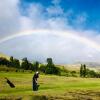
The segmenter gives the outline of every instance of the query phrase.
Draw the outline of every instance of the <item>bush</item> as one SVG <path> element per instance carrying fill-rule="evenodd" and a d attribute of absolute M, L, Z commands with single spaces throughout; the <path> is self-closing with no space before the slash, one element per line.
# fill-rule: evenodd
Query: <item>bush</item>
<path fill-rule="evenodd" d="M 1 57 L 0 58 L 0 65 L 5 65 L 9 67 L 10 65 L 10 64 L 9 60 L 5 59 L 7 58 Z"/>
<path fill-rule="evenodd" d="M 46 65 L 41 64 L 39 68 L 40 71 L 44 73 L 45 73 Z"/>
<path fill-rule="evenodd" d="M 10 72 L 8 71 L 16 72 L 16 68 L 10 67 L 10 68 L 5 65 L 0 65 L 0 71 Z"/>
<path fill-rule="evenodd" d="M 97 77 L 97 73 L 93 70 L 88 70 L 87 77 L 91 77 L 92 78 Z"/>
<path fill-rule="evenodd" d="M 72 77 L 77 77 L 77 72 L 76 71 L 72 71 L 70 72 Z"/>

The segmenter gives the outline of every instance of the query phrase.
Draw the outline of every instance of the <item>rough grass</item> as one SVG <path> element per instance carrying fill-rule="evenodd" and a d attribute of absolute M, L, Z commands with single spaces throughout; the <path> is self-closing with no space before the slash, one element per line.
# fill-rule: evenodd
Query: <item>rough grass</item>
<path fill-rule="evenodd" d="M 34 92 L 33 90 L 32 92 L 32 79 L 33 73 L 31 73 L 7 72 L 8 73 L 1 72 L 0 75 L 0 100 L 100 100 L 100 79 L 98 78 L 80 78 L 66 77 L 62 76 L 48 75 L 40 75 L 39 81 L 40 87 L 39 86 L 39 91 Z M 10 88 L 8 84 L 7 84 L 5 79 L 4 78 L 4 77 L 8 77 L 16 86 L 16 88 Z"/>

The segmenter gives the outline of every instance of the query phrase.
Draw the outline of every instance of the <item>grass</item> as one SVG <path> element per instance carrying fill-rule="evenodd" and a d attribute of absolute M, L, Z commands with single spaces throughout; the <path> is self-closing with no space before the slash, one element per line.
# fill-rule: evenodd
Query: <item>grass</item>
<path fill-rule="evenodd" d="M 4 73 L 6 72 L 0 72 L 0 98 L 2 98 L 4 100 L 9 99 L 9 98 L 13 100 L 13 99 L 18 100 L 16 99 L 25 100 L 37 100 L 36 98 L 38 98 L 38 100 L 56 100 L 90 100 L 100 100 L 100 79 L 98 78 L 82 78 L 66 77 L 62 76 L 48 75 L 40 75 L 39 81 L 40 87 L 39 86 L 39 91 L 34 92 L 33 90 L 32 92 L 32 79 L 33 73 L 28 73 L 14 72 L 10 72 Z M 8 84 L 7 84 L 5 79 L 4 78 L 4 77 L 8 77 L 16 86 L 16 88 L 10 88 Z"/>

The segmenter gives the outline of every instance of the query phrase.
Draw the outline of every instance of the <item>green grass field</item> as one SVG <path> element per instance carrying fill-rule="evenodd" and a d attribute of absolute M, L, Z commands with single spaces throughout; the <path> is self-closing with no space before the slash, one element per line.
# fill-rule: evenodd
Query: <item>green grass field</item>
<path fill-rule="evenodd" d="M 14 72 L 10 72 L 4 73 L 6 72 L 0 72 L 0 100 L 100 100 L 100 79 L 98 78 L 82 78 L 66 77 L 62 76 L 48 75 L 40 75 L 40 77 L 38 81 L 40 85 L 39 90 L 35 92 L 33 91 L 32 90 L 32 79 L 33 73 L 26 73 Z M 7 84 L 5 79 L 4 78 L 4 77 L 8 77 L 16 86 L 16 88 L 10 88 L 8 84 Z"/>

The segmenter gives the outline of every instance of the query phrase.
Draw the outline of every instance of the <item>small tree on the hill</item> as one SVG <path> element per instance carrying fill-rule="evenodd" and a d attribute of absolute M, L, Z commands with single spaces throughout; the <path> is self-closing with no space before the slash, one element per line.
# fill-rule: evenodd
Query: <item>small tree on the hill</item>
<path fill-rule="evenodd" d="M 86 77 L 87 71 L 85 63 L 83 66 L 83 77 Z"/>
<path fill-rule="evenodd" d="M 93 70 L 87 69 L 87 77 L 89 77 L 93 78 L 98 77 L 98 73 Z"/>
<path fill-rule="evenodd" d="M 38 71 L 39 67 L 39 62 L 37 60 L 34 65 L 34 71 Z"/>
<path fill-rule="evenodd" d="M 14 66 L 13 61 L 14 59 L 12 55 L 10 58 L 10 66 L 14 67 L 12 66 Z"/>
<path fill-rule="evenodd" d="M 60 69 L 56 67 L 55 66 L 53 63 L 52 58 L 47 58 L 47 63 L 45 73 L 48 74 L 60 74 Z"/>
<path fill-rule="evenodd" d="M 33 70 L 32 71 L 34 70 L 34 65 L 31 63 L 29 63 L 29 70 Z"/>
<path fill-rule="evenodd" d="M 80 77 L 84 76 L 83 75 L 83 65 L 81 63 L 80 72 Z"/>
<path fill-rule="evenodd" d="M 13 59 L 13 66 L 17 68 L 20 68 L 20 63 L 18 59 Z"/>
<path fill-rule="evenodd" d="M 45 73 L 49 74 L 53 74 L 53 69 L 54 65 L 52 61 L 52 58 L 47 58 L 47 63 Z"/>
<path fill-rule="evenodd" d="M 10 64 L 9 60 L 5 59 L 7 58 L 1 57 L 0 58 L 0 65 L 5 65 L 9 67 L 10 65 Z"/>
<path fill-rule="evenodd" d="M 21 68 L 26 69 L 24 70 L 28 70 L 30 67 L 29 60 L 28 62 L 27 58 L 23 58 L 22 61 Z"/>
<path fill-rule="evenodd" d="M 46 67 L 46 65 L 41 64 L 39 68 L 40 71 L 44 73 L 45 73 Z"/>
<path fill-rule="evenodd" d="M 13 56 L 11 56 L 10 59 L 11 62 L 13 62 Z"/>
<path fill-rule="evenodd" d="M 81 63 L 80 72 L 80 77 L 86 77 L 87 73 L 87 69 L 85 63 L 83 66 Z"/>
<path fill-rule="evenodd" d="M 20 68 L 20 63 L 19 59 L 17 59 L 12 56 L 10 58 L 10 65 L 11 67 Z"/>

